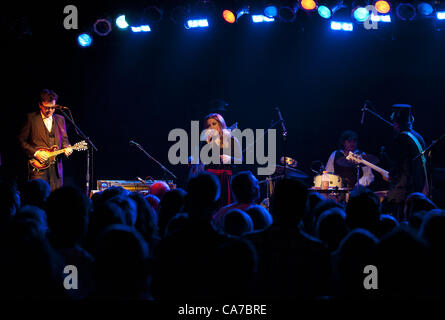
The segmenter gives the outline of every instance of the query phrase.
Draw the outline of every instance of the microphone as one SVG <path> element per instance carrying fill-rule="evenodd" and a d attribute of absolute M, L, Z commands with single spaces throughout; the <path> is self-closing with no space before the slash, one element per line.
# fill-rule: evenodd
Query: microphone
<path fill-rule="evenodd" d="M 128 142 L 131 144 L 137 145 L 135 146 L 141 146 L 139 144 L 131 140 Z"/>
<path fill-rule="evenodd" d="M 67 108 L 69 107 L 58 105 L 53 106 L 57 109 L 65 110 L 70 108 Z"/>
<path fill-rule="evenodd" d="M 277 111 L 282 127 L 283 132 L 283 136 L 286 136 L 287 134 L 287 129 L 286 131 L 284 120 L 278 107 L 276 107 L 275 110 Z"/>

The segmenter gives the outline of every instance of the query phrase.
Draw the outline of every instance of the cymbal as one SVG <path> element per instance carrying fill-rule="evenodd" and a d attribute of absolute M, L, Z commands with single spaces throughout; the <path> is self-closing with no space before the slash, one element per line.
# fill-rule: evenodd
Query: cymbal
<path fill-rule="evenodd" d="M 346 157 L 342 157 L 336 160 L 336 164 L 337 164 L 343 167 L 356 167 L 358 166 L 356 165 L 363 166 L 365 165 L 360 163 L 358 165 L 356 162 L 349 160 L 346 159 Z M 361 155 L 362 159 L 374 164 L 376 164 L 379 162 L 379 158 L 376 156 L 368 154 L 364 155 Z"/>
<path fill-rule="evenodd" d="M 308 178 L 308 175 L 304 172 L 300 170 L 294 168 L 282 166 L 280 165 L 276 165 L 275 175 L 276 174 L 284 174 L 285 170 L 286 172 L 286 176 L 294 177 L 295 178 L 304 179 Z"/>

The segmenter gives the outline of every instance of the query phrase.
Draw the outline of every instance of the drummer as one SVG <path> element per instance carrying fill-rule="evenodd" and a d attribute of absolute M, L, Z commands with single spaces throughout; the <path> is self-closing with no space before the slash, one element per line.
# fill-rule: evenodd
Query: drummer
<path fill-rule="evenodd" d="M 351 161 L 351 165 L 344 166 L 346 157 L 350 151 L 363 156 L 365 154 L 357 149 L 358 141 L 358 134 L 350 129 L 342 133 L 339 141 L 341 149 L 333 152 L 330 156 L 325 169 L 327 172 L 332 173 L 341 177 L 345 188 L 353 188 L 357 183 L 357 168 Z M 374 180 L 374 176 L 371 168 L 362 165 L 360 175 L 359 184 L 363 186 L 369 186 Z"/>

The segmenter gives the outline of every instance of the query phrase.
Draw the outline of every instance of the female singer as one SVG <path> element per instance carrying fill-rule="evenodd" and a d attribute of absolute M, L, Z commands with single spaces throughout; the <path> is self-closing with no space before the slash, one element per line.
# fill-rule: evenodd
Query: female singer
<path fill-rule="evenodd" d="M 241 163 L 242 159 L 242 153 L 240 143 L 235 137 L 231 135 L 231 131 L 227 127 L 224 119 L 219 113 L 211 113 L 204 118 L 204 126 L 205 130 L 203 132 L 207 144 L 216 144 L 216 147 L 219 148 L 219 163 L 209 163 L 204 165 L 204 170 L 213 173 L 219 178 L 221 186 L 220 206 L 225 206 L 232 203 L 230 185 L 230 180 L 235 161 Z"/>

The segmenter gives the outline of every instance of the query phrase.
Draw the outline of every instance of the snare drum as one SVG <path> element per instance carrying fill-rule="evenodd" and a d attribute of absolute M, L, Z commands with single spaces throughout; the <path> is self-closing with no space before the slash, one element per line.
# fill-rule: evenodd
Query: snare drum
<path fill-rule="evenodd" d="M 329 188 L 342 188 L 342 180 L 340 176 L 334 174 L 328 173 L 329 181 Z M 322 175 L 318 175 L 314 177 L 314 188 L 320 188 L 321 190 L 322 184 Z"/>

